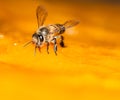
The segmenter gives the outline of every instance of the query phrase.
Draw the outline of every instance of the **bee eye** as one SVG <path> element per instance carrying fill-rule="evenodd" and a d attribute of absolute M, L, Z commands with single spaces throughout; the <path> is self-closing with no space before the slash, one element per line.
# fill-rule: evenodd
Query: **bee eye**
<path fill-rule="evenodd" d="M 42 35 L 39 35 L 40 41 L 41 42 L 43 42 L 44 39 Z"/>

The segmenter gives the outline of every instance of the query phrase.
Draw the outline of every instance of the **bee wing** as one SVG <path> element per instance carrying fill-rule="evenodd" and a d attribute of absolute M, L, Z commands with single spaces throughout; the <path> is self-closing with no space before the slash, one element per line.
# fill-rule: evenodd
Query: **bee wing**
<path fill-rule="evenodd" d="M 36 10 L 36 14 L 37 18 L 38 26 L 39 27 L 43 25 L 46 18 L 48 14 L 45 8 L 41 6 L 38 6 Z"/>
<path fill-rule="evenodd" d="M 67 21 L 63 24 L 65 28 L 69 28 L 74 26 L 80 23 L 78 22 L 80 21 L 74 20 L 69 20 Z"/>

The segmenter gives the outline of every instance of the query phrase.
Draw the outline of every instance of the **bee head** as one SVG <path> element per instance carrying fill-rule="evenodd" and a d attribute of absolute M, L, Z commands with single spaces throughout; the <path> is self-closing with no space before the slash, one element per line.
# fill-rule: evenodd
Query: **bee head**
<path fill-rule="evenodd" d="M 35 32 L 32 36 L 32 41 L 27 42 L 24 46 L 24 47 L 30 44 L 31 43 L 35 44 L 36 46 L 40 46 L 44 40 L 43 35 L 39 34 L 38 34 Z"/>
<path fill-rule="evenodd" d="M 32 40 L 33 44 L 40 45 L 41 45 L 44 40 L 43 35 L 35 33 L 32 35 Z"/>
<path fill-rule="evenodd" d="M 44 36 L 46 36 L 49 32 L 49 31 L 46 27 L 42 27 L 41 29 L 40 27 L 40 34 Z"/>
<path fill-rule="evenodd" d="M 32 36 L 32 40 L 33 44 L 37 44 L 38 40 L 38 36 L 39 37 L 37 33 L 34 33 Z"/>

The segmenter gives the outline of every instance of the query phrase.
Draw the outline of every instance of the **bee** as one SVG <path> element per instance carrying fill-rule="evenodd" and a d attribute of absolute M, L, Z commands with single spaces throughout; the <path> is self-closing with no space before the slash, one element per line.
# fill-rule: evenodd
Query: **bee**
<path fill-rule="evenodd" d="M 62 24 L 57 24 L 43 25 L 45 21 L 47 16 L 48 16 L 48 12 L 46 10 L 43 6 L 38 6 L 36 10 L 36 15 L 37 19 L 38 27 L 37 31 L 32 35 L 32 41 L 30 41 L 24 45 L 24 47 L 31 43 L 35 44 L 35 49 L 34 53 L 36 54 L 36 50 L 38 47 L 39 51 L 41 47 L 46 44 L 47 48 L 47 52 L 49 55 L 49 47 L 50 43 L 53 43 L 54 47 L 54 51 L 57 56 L 57 39 L 61 40 L 59 42 L 59 43 L 61 47 L 62 47 L 66 46 L 64 44 L 64 37 L 62 35 L 65 31 L 65 30 L 78 24 L 80 22 L 76 20 L 69 20 Z"/>

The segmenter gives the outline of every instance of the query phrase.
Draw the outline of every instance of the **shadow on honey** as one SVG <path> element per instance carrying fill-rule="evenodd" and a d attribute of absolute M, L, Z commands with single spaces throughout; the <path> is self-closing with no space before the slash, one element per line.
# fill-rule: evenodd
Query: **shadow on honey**
<path fill-rule="evenodd" d="M 120 98 L 119 94 L 120 92 L 120 62 L 119 64 L 120 58 L 120 32 L 119 28 L 120 24 L 120 14 L 118 13 L 120 9 L 119 4 L 103 3 L 105 2 L 95 3 L 90 3 L 80 2 L 76 0 L 76 3 L 71 1 L 68 4 L 68 1 L 56 1 L 52 0 L 51 3 L 49 0 L 41 1 L 40 0 L 12 1 L 7 0 L 5 1 L 0 1 L 0 64 L 0 99 L 3 100 L 27 100 L 25 99 L 34 100 L 84 100 L 102 100 L 100 99 L 119 100 Z M 46 47 L 41 48 L 41 52 L 37 51 L 36 56 L 34 56 L 34 45 L 28 45 L 27 47 L 23 47 L 24 44 L 32 39 L 32 35 L 37 29 L 36 9 L 38 5 L 44 5 L 48 12 L 48 16 L 45 22 L 45 25 L 59 23 L 63 23 L 67 20 L 74 19 L 80 20 L 80 24 L 74 27 L 69 29 L 63 34 L 65 38 L 65 42 L 66 48 L 62 48 L 58 45 L 58 53 L 57 57 L 54 53 L 53 46 L 54 45 L 50 45 L 50 54 L 47 54 Z"/>

